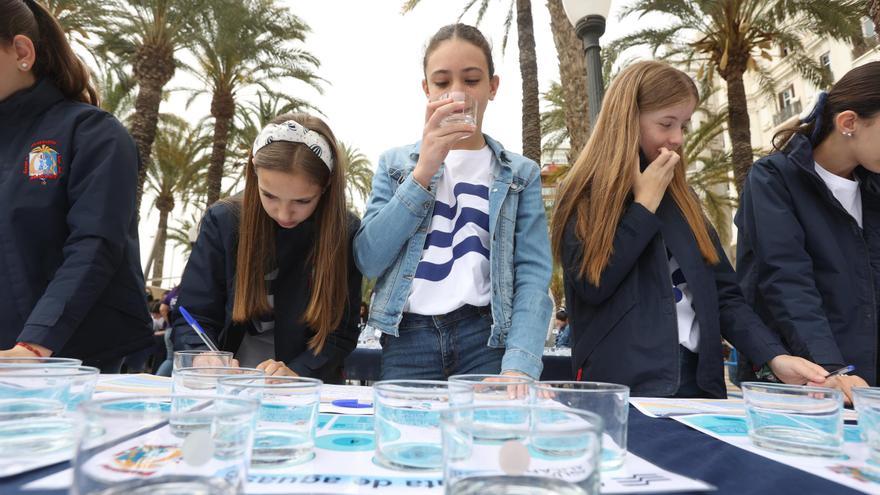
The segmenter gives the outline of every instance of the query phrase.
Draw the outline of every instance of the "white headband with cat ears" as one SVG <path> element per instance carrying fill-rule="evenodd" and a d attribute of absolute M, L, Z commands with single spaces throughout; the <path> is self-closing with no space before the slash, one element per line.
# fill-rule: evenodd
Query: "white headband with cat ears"
<path fill-rule="evenodd" d="M 260 149 L 273 142 L 278 141 L 284 141 L 305 144 L 317 156 L 322 160 L 332 172 L 334 165 L 331 146 L 325 137 L 319 133 L 311 130 L 299 123 L 293 120 L 289 120 L 282 123 L 276 124 L 269 124 L 261 130 L 254 143 L 252 152 L 254 156 Z"/>

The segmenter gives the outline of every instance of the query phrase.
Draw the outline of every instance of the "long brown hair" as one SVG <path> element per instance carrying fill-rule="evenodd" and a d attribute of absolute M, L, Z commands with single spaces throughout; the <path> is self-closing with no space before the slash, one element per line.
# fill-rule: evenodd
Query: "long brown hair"
<path fill-rule="evenodd" d="M 312 267 L 310 277 L 310 300 L 302 320 L 316 333 L 309 343 L 309 348 L 316 354 L 322 350 L 328 337 L 341 323 L 344 310 L 339 304 L 347 302 L 348 252 L 348 218 L 345 195 L 345 164 L 339 152 L 337 141 L 328 126 L 319 118 L 303 113 L 278 115 L 271 123 L 281 123 L 291 120 L 324 136 L 332 148 L 334 166 L 332 170 L 305 144 L 277 141 L 265 146 L 249 157 L 246 173 L 246 183 L 241 207 L 233 315 L 234 322 L 246 322 L 270 312 L 264 276 L 276 266 L 275 251 L 275 223 L 263 209 L 259 196 L 256 168 L 302 174 L 325 189 L 313 214 L 316 227 L 316 239 L 306 265 Z M 285 303 L 276 298 L 275 304 Z"/>
<path fill-rule="evenodd" d="M 781 130 L 775 134 L 772 141 L 775 149 L 780 151 L 784 149 L 792 137 L 797 133 L 809 138 L 815 148 L 834 130 L 834 119 L 839 113 L 849 110 L 855 112 L 860 118 L 867 119 L 873 118 L 880 113 L 880 61 L 875 61 L 853 68 L 834 84 L 827 94 L 826 99 L 816 113 L 811 115 L 808 120 L 795 126 Z"/>
<path fill-rule="evenodd" d="M 36 51 L 35 63 L 32 69 L 37 79 L 46 78 L 52 81 L 66 98 L 97 106 L 99 102 L 98 93 L 91 84 L 89 72 L 85 65 L 74 53 L 60 24 L 41 4 L 34 0 L 0 0 L 0 11 L 3 15 L 0 19 L 0 43 L 7 45 L 12 44 L 14 37 L 20 35 L 28 37 L 34 43 Z"/>
<path fill-rule="evenodd" d="M 639 119 L 640 113 L 658 110 L 690 100 L 698 101 L 698 89 L 688 75 L 666 64 L 652 61 L 634 63 L 616 77 L 605 96 L 596 124 L 588 142 L 559 186 L 556 206 L 552 216 L 551 237 L 554 255 L 558 261 L 562 259 L 563 234 L 570 219 L 575 218 L 575 235 L 585 245 L 579 275 L 597 287 L 613 252 L 613 239 L 627 202 L 631 194 L 639 159 L 640 138 Z M 695 237 L 702 256 L 708 263 L 715 264 L 719 259 L 708 230 L 707 224 L 697 199 L 686 183 L 686 163 L 684 156 L 676 166 L 669 188 L 672 198 L 681 210 Z"/>

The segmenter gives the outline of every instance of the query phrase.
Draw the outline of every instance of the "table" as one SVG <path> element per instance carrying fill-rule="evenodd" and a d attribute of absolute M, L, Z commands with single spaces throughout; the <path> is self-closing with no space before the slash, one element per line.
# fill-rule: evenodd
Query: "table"
<path fill-rule="evenodd" d="M 861 493 L 808 473 L 770 460 L 727 444 L 696 431 L 671 419 L 651 419 L 631 407 L 629 419 L 629 432 L 628 449 L 634 453 L 665 469 L 705 481 L 718 487 L 718 491 L 706 493 L 724 495 L 743 495 L 772 493 L 806 495 L 852 495 Z M 68 490 L 24 491 L 20 488 L 27 483 L 70 467 L 69 462 L 0 480 L 0 492 L 4 495 L 64 495 Z"/>
<path fill-rule="evenodd" d="M 345 359 L 344 370 L 346 379 L 364 382 L 374 382 L 380 380 L 381 360 L 381 348 L 365 347 L 358 347 Z M 573 380 L 570 355 L 553 355 L 545 354 L 542 358 L 544 369 L 541 376 L 541 380 Z"/>

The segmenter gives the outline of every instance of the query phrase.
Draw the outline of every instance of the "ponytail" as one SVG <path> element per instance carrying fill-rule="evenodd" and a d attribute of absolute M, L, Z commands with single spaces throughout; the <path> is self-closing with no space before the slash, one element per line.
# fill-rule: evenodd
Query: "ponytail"
<path fill-rule="evenodd" d="M 41 4 L 34 0 L 0 0 L 0 12 L 8 13 L 0 23 L 0 43 L 11 44 L 14 36 L 23 35 L 31 39 L 36 49 L 36 59 L 32 70 L 38 79 L 46 78 L 52 82 L 66 98 L 98 106 L 99 100 L 97 92 L 91 83 L 88 69 L 73 51 L 60 24 Z"/>

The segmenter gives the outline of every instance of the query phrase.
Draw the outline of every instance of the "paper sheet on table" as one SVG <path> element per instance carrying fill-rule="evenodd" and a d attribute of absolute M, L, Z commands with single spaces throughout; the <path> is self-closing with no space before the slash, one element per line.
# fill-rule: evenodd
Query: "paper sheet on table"
<path fill-rule="evenodd" d="M 100 392 L 129 393 L 143 395 L 166 395 L 171 394 L 171 378 L 142 373 L 140 374 L 100 375 L 95 391 Z"/>
<path fill-rule="evenodd" d="M 753 445 L 748 436 L 746 418 L 738 416 L 710 414 L 698 414 L 700 415 L 678 416 L 673 419 L 710 436 L 745 450 L 863 492 L 876 494 L 880 492 L 880 467 L 868 463 L 869 450 L 867 444 L 861 441 L 858 427 L 853 425 L 845 425 L 843 452 L 846 458 L 828 458 L 809 456 L 803 456 L 779 453 Z"/>
<path fill-rule="evenodd" d="M 629 402 L 645 415 L 654 418 L 660 418 L 694 414 L 717 414 L 745 416 L 745 406 L 742 399 L 680 399 L 662 398 L 632 397 Z M 845 408 L 843 417 L 847 421 L 856 421 L 859 415 L 853 410 Z"/>
<path fill-rule="evenodd" d="M 250 469 L 246 494 L 292 494 L 301 493 L 323 494 L 335 493 L 358 494 L 371 493 L 421 495 L 438 495 L 443 493 L 441 470 L 409 472 L 390 470 L 374 463 L 373 416 L 362 416 L 320 414 L 315 445 L 316 457 L 309 462 L 295 466 L 263 470 Z M 602 493 L 611 494 L 693 491 L 705 491 L 715 489 L 702 482 L 683 477 L 664 470 L 632 454 L 628 454 L 623 467 L 619 470 L 602 473 Z M 71 485 L 72 474 L 69 469 L 25 485 L 24 490 L 41 490 L 65 488 Z"/>
<path fill-rule="evenodd" d="M 333 404 L 334 401 L 356 401 L 359 406 L 366 404 L 372 405 L 373 399 L 373 391 L 372 387 L 364 386 L 356 386 L 324 384 L 321 388 L 321 397 L 320 412 L 325 413 L 360 415 L 371 415 L 374 411 L 372 407 L 342 406 Z"/>

